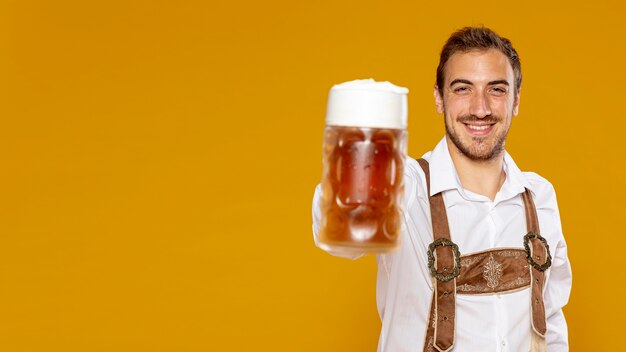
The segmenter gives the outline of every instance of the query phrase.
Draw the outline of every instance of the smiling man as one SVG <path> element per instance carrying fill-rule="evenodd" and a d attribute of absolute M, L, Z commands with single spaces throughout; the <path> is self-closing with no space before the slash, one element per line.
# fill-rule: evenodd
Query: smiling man
<path fill-rule="evenodd" d="M 509 41 L 487 28 L 466 27 L 452 34 L 441 53 L 434 93 L 437 112 L 444 115 L 446 134 L 434 149 L 419 160 L 407 159 L 405 170 L 405 208 L 401 247 L 397 252 L 378 255 L 377 304 L 382 323 L 378 350 L 387 352 L 410 351 L 533 351 L 568 352 L 567 327 L 562 310 L 569 298 L 571 286 L 571 272 L 554 189 L 548 181 L 533 172 L 521 172 L 505 149 L 505 141 L 514 116 L 518 113 L 522 77 L 519 57 Z M 320 219 L 319 202 L 322 190 L 318 185 L 313 204 L 314 235 L 318 234 Z"/>

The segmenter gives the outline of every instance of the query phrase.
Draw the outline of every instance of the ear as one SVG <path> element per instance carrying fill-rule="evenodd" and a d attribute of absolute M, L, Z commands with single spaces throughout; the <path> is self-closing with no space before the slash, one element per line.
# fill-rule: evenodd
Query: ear
<path fill-rule="evenodd" d="M 438 86 L 436 84 L 434 87 L 434 96 L 436 107 L 437 112 L 438 114 L 442 114 L 444 113 L 444 109 L 443 98 L 439 92 Z"/>
<path fill-rule="evenodd" d="M 515 95 L 512 112 L 512 116 L 517 116 L 519 111 L 520 98 L 521 92 L 521 88 L 516 95 Z"/>

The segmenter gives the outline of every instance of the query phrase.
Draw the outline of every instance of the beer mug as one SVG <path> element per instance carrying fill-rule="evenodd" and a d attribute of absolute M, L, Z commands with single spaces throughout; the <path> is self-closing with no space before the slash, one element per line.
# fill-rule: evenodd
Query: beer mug
<path fill-rule="evenodd" d="M 322 215 L 319 242 L 321 248 L 329 251 L 363 253 L 374 252 L 379 253 L 392 251 L 398 248 L 403 208 L 403 182 L 404 162 L 407 152 L 407 97 L 408 89 L 396 86 L 388 82 L 379 82 L 369 79 L 348 82 L 334 86 L 329 92 L 323 147 L 323 165 L 321 211 Z"/>

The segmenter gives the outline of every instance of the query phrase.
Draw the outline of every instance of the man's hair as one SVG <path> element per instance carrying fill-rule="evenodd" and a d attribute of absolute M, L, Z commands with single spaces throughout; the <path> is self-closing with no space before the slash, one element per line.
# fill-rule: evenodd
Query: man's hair
<path fill-rule="evenodd" d="M 452 34 L 443 47 L 440 56 L 440 61 L 437 70 L 436 82 L 439 92 L 443 96 L 444 72 L 446 64 L 452 55 L 458 52 L 464 53 L 475 50 L 484 51 L 491 49 L 496 49 L 503 53 L 509 60 L 513 70 L 514 75 L 515 93 L 519 93 L 522 81 L 521 64 L 517 52 L 513 47 L 510 41 L 506 38 L 501 37 L 489 28 L 481 27 L 465 27 Z"/>

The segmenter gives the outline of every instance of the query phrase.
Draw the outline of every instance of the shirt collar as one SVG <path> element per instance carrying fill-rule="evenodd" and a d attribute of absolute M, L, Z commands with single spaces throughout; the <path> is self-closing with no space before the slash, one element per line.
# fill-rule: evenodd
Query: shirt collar
<path fill-rule="evenodd" d="M 455 167 L 450 156 L 445 135 L 429 155 L 424 155 L 429 162 L 430 174 L 430 196 L 447 190 L 454 189 L 462 190 L 462 186 Z"/>
<path fill-rule="evenodd" d="M 518 167 L 511 156 L 504 150 L 504 158 L 503 167 L 505 172 L 507 176 L 505 182 L 502 187 L 497 197 L 503 200 L 510 198 L 519 194 L 525 191 L 525 189 L 531 189 L 529 183 L 527 179 L 523 173 Z"/>
<path fill-rule="evenodd" d="M 465 193 L 450 155 L 445 135 L 434 149 L 423 157 L 429 161 L 430 173 L 430 195 L 449 190 L 454 189 L 458 190 L 461 195 Z M 524 192 L 525 188 L 530 189 L 529 183 L 523 173 L 517 166 L 508 152 L 504 151 L 503 167 L 507 177 L 501 189 L 496 197 L 496 201 L 501 200 L 505 200 Z"/>

